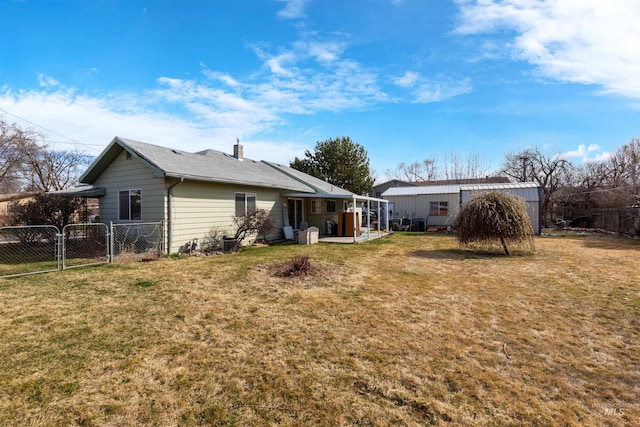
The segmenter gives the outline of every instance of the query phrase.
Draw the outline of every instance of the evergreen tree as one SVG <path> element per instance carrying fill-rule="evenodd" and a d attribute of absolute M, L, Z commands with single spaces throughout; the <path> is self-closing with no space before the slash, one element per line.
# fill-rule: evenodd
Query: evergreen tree
<path fill-rule="evenodd" d="M 370 194 L 374 181 L 371 172 L 367 152 L 362 145 L 354 142 L 348 137 L 343 136 L 322 141 L 318 141 L 313 152 L 306 150 L 304 160 L 297 157 L 290 163 L 290 167 L 321 179 L 359 195 Z"/>

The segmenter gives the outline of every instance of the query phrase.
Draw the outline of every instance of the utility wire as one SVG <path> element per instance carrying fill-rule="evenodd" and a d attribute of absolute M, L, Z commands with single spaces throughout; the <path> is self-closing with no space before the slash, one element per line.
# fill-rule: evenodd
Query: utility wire
<path fill-rule="evenodd" d="M 103 147 L 105 144 L 91 144 L 83 143 L 79 141 L 61 134 L 45 127 L 37 124 L 29 120 L 7 111 L 0 107 L 0 111 L 4 113 L 26 122 L 34 126 L 61 137 L 66 139 L 70 141 L 75 144 L 81 145 L 87 147 Z M 63 141 L 50 141 L 50 142 L 67 143 Z"/>

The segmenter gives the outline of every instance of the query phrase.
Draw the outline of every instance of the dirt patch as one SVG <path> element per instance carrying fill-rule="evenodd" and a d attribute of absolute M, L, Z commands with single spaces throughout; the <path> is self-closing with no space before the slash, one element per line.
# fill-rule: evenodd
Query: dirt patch
<path fill-rule="evenodd" d="M 273 278 L 282 279 L 288 281 L 302 281 L 313 278 L 322 277 L 330 279 L 336 272 L 335 267 L 313 260 L 306 256 L 298 256 L 285 261 L 263 265 L 256 266 L 256 272 Z"/>

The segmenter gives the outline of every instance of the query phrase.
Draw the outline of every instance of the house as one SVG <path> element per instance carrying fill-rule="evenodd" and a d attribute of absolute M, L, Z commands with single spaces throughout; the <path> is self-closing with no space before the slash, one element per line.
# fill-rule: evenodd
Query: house
<path fill-rule="evenodd" d="M 387 189 L 395 187 L 403 187 L 410 186 L 418 184 L 414 183 L 397 179 L 394 179 L 377 184 L 373 186 L 371 194 L 373 197 L 380 198 L 382 197 L 382 193 L 384 193 Z"/>
<path fill-rule="evenodd" d="M 266 209 L 276 225 L 278 230 L 266 238 L 272 239 L 282 238 L 285 225 L 297 230 L 302 225 L 315 226 L 325 232 L 327 221 L 338 221 L 342 212 L 350 211 L 355 219 L 357 203 L 367 203 L 380 200 L 357 195 L 289 167 L 275 163 L 244 158 L 242 145 L 236 144 L 232 155 L 211 149 L 192 153 L 119 137 L 115 137 L 80 178 L 80 182 L 91 186 L 83 192 L 99 197 L 99 216 L 103 223 L 139 223 L 165 221 L 165 248 L 168 253 L 176 252 L 186 242 L 202 238 L 212 229 L 233 235 L 232 218 L 251 209 Z"/>
<path fill-rule="evenodd" d="M 18 193 L 0 194 L 0 225 L 9 225 L 10 217 L 13 212 L 13 207 L 17 204 L 25 204 L 33 200 L 37 193 L 33 192 L 27 192 L 25 193 Z"/>
<path fill-rule="evenodd" d="M 433 227 L 453 225 L 461 205 L 472 197 L 475 193 L 493 191 L 504 192 L 522 197 L 526 202 L 529 215 L 535 233 L 540 235 L 541 231 L 540 205 L 541 201 L 540 189 L 537 183 L 527 182 L 520 182 L 516 183 L 490 183 L 435 185 L 400 187 L 389 188 L 381 196 L 389 202 L 389 209 L 392 213 L 392 219 L 410 218 L 419 221 L 423 221 L 426 227 Z"/>
<path fill-rule="evenodd" d="M 435 185 L 470 184 L 490 184 L 509 183 L 510 181 L 508 177 L 496 176 L 487 176 L 483 178 L 471 178 L 449 179 L 445 180 L 423 181 L 413 183 L 412 185 L 428 185 L 426 186 Z"/>

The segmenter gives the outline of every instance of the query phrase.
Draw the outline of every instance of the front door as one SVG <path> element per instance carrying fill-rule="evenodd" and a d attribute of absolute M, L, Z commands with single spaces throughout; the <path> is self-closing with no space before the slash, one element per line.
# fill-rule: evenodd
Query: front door
<path fill-rule="evenodd" d="M 288 207 L 289 225 L 293 227 L 293 229 L 299 229 L 300 223 L 304 220 L 303 209 L 303 199 L 288 199 Z"/>

